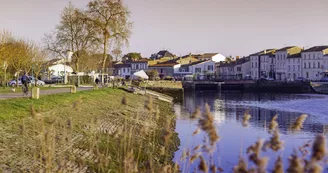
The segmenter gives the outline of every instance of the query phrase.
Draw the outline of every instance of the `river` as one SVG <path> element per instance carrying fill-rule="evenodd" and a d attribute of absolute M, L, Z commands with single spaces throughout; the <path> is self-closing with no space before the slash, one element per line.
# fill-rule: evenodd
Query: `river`
<path fill-rule="evenodd" d="M 246 150 L 248 146 L 253 145 L 259 138 L 267 140 L 272 136 L 267 132 L 270 121 L 274 115 L 278 114 L 278 119 L 280 135 L 280 139 L 284 142 L 284 149 L 275 153 L 270 150 L 261 153 L 262 156 L 269 156 L 268 172 L 272 170 L 276 159 L 280 154 L 283 158 L 284 166 L 285 170 L 288 165 L 288 157 L 292 154 L 293 150 L 304 144 L 310 140 L 313 140 L 316 135 L 322 133 L 326 134 L 328 130 L 328 95 L 306 94 L 282 94 L 250 93 L 206 91 L 202 92 L 185 93 L 183 103 L 175 103 L 174 108 L 177 115 L 176 131 L 179 135 L 181 142 L 179 149 L 175 154 L 174 162 L 179 163 L 180 167 L 183 172 L 190 172 L 198 166 L 197 161 L 193 164 L 188 166 L 186 162 L 179 161 L 183 151 L 188 148 L 192 150 L 196 145 L 201 144 L 204 139 L 205 134 L 201 133 L 193 137 L 192 134 L 197 128 L 197 120 L 190 120 L 190 115 L 198 105 L 203 111 L 205 103 L 209 104 L 212 113 L 215 119 L 215 125 L 220 137 L 219 141 L 216 145 L 216 150 L 213 155 L 214 163 L 226 172 L 232 172 L 233 167 L 237 164 L 240 154 L 247 158 Z M 309 115 L 303 125 L 303 129 L 299 132 L 295 133 L 291 132 L 290 127 L 303 112 Z M 241 125 L 245 110 L 250 110 L 251 117 L 249 127 L 245 128 Z"/>

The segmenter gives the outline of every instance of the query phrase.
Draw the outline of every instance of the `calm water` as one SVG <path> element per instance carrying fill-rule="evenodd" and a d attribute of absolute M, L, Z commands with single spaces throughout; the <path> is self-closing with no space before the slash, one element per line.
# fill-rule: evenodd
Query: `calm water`
<path fill-rule="evenodd" d="M 275 114 L 279 114 L 278 118 L 279 128 L 281 134 L 280 139 L 285 142 L 283 150 L 275 153 L 270 150 L 266 152 L 262 152 L 262 156 L 270 156 L 268 170 L 271 170 L 278 155 L 282 155 L 284 159 L 285 169 L 288 165 L 288 158 L 294 149 L 313 139 L 318 134 L 328 132 L 328 95 L 302 94 L 271 94 L 239 93 L 219 93 L 215 91 L 205 91 L 207 92 L 186 93 L 184 97 L 184 103 L 180 104 L 175 104 L 174 108 L 178 116 L 176 126 L 176 131 L 179 135 L 181 141 L 181 145 L 179 149 L 175 154 L 174 162 L 179 162 L 181 168 L 186 172 L 190 172 L 198 165 L 197 161 L 188 169 L 180 160 L 183 150 L 187 148 L 191 149 L 200 144 L 204 139 L 204 134 L 199 134 L 193 137 L 192 134 L 197 127 L 197 121 L 193 121 L 188 118 L 198 105 L 204 108 L 205 102 L 210 105 L 212 113 L 215 118 L 215 124 L 218 132 L 221 139 L 217 144 L 213 159 L 215 164 L 223 168 L 225 172 L 231 172 L 234 165 L 237 164 L 240 153 L 247 158 L 246 148 L 254 143 L 260 138 L 267 140 L 271 137 L 267 131 L 269 123 Z M 301 113 L 305 113 L 309 115 L 303 126 L 303 130 L 295 134 L 290 131 L 290 126 Z M 248 128 L 244 128 L 241 124 L 244 112 L 247 108 L 251 110 L 250 113 L 252 117 Z"/>

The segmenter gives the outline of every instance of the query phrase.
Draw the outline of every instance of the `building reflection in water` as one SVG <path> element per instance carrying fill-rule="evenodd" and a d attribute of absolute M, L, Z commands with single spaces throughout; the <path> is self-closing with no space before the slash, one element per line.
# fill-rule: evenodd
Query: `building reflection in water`
<path fill-rule="evenodd" d="M 183 106 L 180 105 L 179 110 L 180 114 L 180 118 L 189 118 L 192 112 L 200 105 L 202 112 L 206 103 L 209 104 L 211 111 L 218 123 L 223 123 L 226 121 L 235 121 L 241 123 L 245 110 L 249 109 L 252 117 L 250 120 L 250 123 L 253 127 L 265 130 L 274 115 L 278 114 L 278 121 L 280 132 L 284 134 L 291 133 L 290 129 L 291 125 L 302 114 L 298 112 L 290 112 L 275 110 L 261 108 L 255 107 L 245 106 L 238 103 L 245 102 L 251 102 L 258 103 L 265 102 L 272 103 L 284 100 L 306 99 L 310 99 L 310 96 L 294 95 L 271 94 L 259 93 L 251 93 L 229 92 L 207 91 L 202 92 L 185 92 Z M 328 132 L 328 125 L 320 124 L 320 122 L 314 121 L 314 117 L 309 116 L 306 120 L 303 126 L 303 131 L 317 133 L 321 133 Z"/>

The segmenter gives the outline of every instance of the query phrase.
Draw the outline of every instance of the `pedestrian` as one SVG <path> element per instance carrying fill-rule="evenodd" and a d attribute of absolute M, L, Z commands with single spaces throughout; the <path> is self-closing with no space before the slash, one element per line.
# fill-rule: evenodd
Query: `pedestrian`
<path fill-rule="evenodd" d="M 99 80 L 97 77 L 95 80 L 96 85 L 97 84 L 98 85 L 100 81 Z"/>

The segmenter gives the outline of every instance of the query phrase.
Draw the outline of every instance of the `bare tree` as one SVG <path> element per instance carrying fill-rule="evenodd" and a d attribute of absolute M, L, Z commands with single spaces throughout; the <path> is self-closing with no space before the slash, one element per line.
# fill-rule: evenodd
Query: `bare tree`
<path fill-rule="evenodd" d="M 84 53 L 91 49 L 95 49 L 97 46 L 98 40 L 96 36 L 96 32 L 90 21 L 91 20 L 87 20 L 83 11 L 74 7 L 70 2 L 68 6 L 69 7 L 65 7 L 61 15 L 61 19 L 60 23 L 56 28 L 54 32 L 46 35 L 45 40 L 44 40 L 47 46 L 47 48 L 56 54 L 65 57 L 64 52 L 67 50 L 71 50 L 73 53 L 74 65 L 73 68 L 76 73 L 80 71 L 79 65 L 81 60 L 85 54 Z"/>
<path fill-rule="evenodd" d="M 1 31 L 0 34 L 0 66 L 2 67 L 3 71 L 3 79 L 1 80 L 4 86 L 6 86 L 7 80 L 7 71 L 9 63 L 9 59 L 8 54 L 10 53 L 6 48 L 5 44 L 8 42 L 13 40 L 13 37 L 11 33 L 7 31 Z"/>
<path fill-rule="evenodd" d="M 35 86 L 37 85 L 37 81 L 39 76 L 42 71 L 43 70 L 47 70 L 49 66 L 49 63 L 47 63 L 47 59 L 49 54 L 48 53 L 46 50 L 42 50 L 41 48 L 37 47 L 33 50 L 35 51 L 35 55 L 33 59 L 33 68 L 35 76 Z"/>
<path fill-rule="evenodd" d="M 112 54 L 114 58 L 115 56 L 115 60 L 118 61 L 118 57 L 122 55 L 122 53 L 121 49 L 117 48 L 116 47 L 113 51 L 112 49 Z"/>
<path fill-rule="evenodd" d="M 117 45 L 122 45 L 123 43 L 127 44 L 130 36 L 131 32 L 132 23 L 128 21 L 129 13 L 128 8 L 124 6 L 122 0 L 92 0 L 88 5 L 88 19 L 93 22 L 94 25 L 97 29 L 99 37 L 101 41 L 102 46 L 103 50 L 102 73 L 106 72 L 106 62 L 108 57 L 108 53 L 109 43 L 114 43 Z M 102 76 L 102 82 L 104 82 L 104 78 Z"/>

